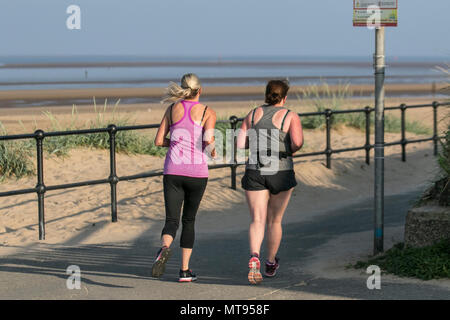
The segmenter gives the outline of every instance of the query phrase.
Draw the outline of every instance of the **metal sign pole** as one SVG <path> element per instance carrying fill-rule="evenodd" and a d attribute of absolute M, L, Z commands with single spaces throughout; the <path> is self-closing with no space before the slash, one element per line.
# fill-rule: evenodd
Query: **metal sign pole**
<path fill-rule="evenodd" d="M 385 27 L 379 27 L 375 29 L 376 31 L 376 49 L 374 57 L 375 81 L 375 206 L 374 229 L 374 255 L 383 252 L 384 238 L 384 110 L 385 88 L 384 84 L 385 78 Z"/>

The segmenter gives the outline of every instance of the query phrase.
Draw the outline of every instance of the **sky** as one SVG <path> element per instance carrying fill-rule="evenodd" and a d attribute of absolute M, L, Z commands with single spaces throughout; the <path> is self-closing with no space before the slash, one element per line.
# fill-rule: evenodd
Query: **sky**
<path fill-rule="evenodd" d="M 0 0 L 0 56 L 75 55 L 127 55 L 199 57 L 256 56 L 365 56 L 374 54 L 374 31 L 366 28 L 356 28 L 352 26 L 353 0 L 189 0 L 22 0 Z M 389 56 L 437 56 L 450 57 L 450 22 L 450 0 L 399 0 L 399 27 L 386 29 L 386 51 Z M 78 5 L 81 10 L 81 30 L 69 30 L 65 24 L 69 15 L 65 12 L 70 5 Z"/>

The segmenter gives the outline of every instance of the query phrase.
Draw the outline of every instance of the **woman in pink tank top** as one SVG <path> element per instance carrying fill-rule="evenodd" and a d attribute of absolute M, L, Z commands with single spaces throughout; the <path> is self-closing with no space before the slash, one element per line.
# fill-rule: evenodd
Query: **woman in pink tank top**
<path fill-rule="evenodd" d="M 203 151 L 204 147 L 203 138 L 204 129 L 202 125 L 195 123 L 192 117 L 191 112 L 193 108 L 200 104 L 198 101 L 180 100 L 183 110 L 184 116 L 178 121 L 170 125 L 170 144 L 164 166 L 164 175 L 171 175 L 184 176 L 198 178 L 208 178 L 208 170 L 207 157 Z M 203 107 L 204 113 L 206 113 L 208 107 Z M 203 122 L 205 116 L 202 116 L 201 122 Z"/>
<path fill-rule="evenodd" d="M 161 277 L 165 270 L 165 265 L 171 254 L 170 247 L 176 235 L 180 219 L 181 211 L 183 207 L 182 219 L 182 230 L 180 242 L 182 249 L 182 263 L 179 274 L 179 282 L 185 282 L 196 281 L 196 276 L 189 268 L 189 262 L 194 242 L 195 234 L 194 229 L 195 217 L 207 184 L 208 176 L 208 155 L 215 158 L 214 137 L 213 133 L 216 121 L 215 111 L 198 102 L 202 91 L 200 82 L 197 76 L 193 74 L 185 74 L 181 81 L 181 86 L 172 82 L 167 91 L 167 95 L 164 101 L 174 102 L 167 110 L 163 118 L 155 139 L 155 145 L 169 148 L 165 159 L 163 180 L 166 215 L 165 225 L 162 231 L 162 247 L 158 252 L 152 268 L 152 276 Z M 170 132 L 170 138 L 166 137 Z"/>

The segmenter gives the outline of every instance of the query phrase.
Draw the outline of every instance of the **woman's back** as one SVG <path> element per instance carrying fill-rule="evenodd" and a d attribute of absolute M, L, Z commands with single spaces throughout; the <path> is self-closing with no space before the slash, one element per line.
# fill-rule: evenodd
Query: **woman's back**
<path fill-rule="evenodd" d="M 283 107 L 277 107 L 269 105 L 265 105 L 254 110 L 252 116 L 251 129 L 255 130 L 256 135 L 250 135 L 250 150 L 251 154 L 247 165 L 247 169 L 258 170 L 262 167 L 272 167 L 273 163 L 269 163 L 265 157 L 272 157 L 279 163 L 276 165 L 277 171 L 293 170 L 293 163 L 290 148 L 290 136 L 288 130 L 289 126 L 285 123 L 289 110 Z"/>
<path fill-rule="evenodd" d="M 170 107 L 169 113 L 170 133 L 170 146 L 166 158 L 164 168 L 164 174 L 176 175 L 202 178 L 208 176 L 208 171 L 207 158 L 203 151 L 204 151 L 203 135 L 204 131 L 203 127 L 205 119 L 205 115 L 207 108 L 196 101 L 183 100 Z"/>
<path fill-rule="evenodd" d="M 206 109 L 207 111 L 207 106 L 204 105 L 198 102 L 197 103 L 193 105 L 190 112 L 190 116 L 194 123 L 203 126 L 206 121 L 206 117 L 204 116 L 205 110 Z M 179 121 L 183 118 L 185 113 L 185 109 L 183 105 L 183 101 L 184 101 L 185 104 L 190 102 L 194 102 L 194 101 L 182 100 L 174 104 L 171 109 L 171 116 L 173 123 L 175 123 Z"/>
<path fill-rule="evenodd" d="M 267 107 L 273 108 L 273 113 L 271 114 L 271 118 L 272 124 L 275 128 L 280 129 L 282 128 L 282 132 L 289 133 L 289 126 L 290 122 L 288 118 L 289 114 L 288 115 L 289 110 L 284 107 L 275 107 L 266 104 L 258 108 L 254 109 L 254 117 L 253 119 L 256 126 L 263 117 L 263 116 L 267 117 L 268 115 L 267 111 L 264 111 L 269 109 Z"/>

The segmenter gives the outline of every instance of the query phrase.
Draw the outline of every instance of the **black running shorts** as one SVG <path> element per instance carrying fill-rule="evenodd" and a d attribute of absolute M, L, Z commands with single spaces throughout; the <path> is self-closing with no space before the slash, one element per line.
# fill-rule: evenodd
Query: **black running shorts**
<path fill-rule="evenodd" d="M 260 171 L 256 170 L 246 169 L 245 173 L 241 181 L 242 188 L 248 191 L 252 191 L 269 190 L 271 194 L 277 194 L 284 191 L 287 191 L 296 186 L 297 184 L 294 171 L 292 170 L 279 171 L 273 175 L 261 175 Z"/>

